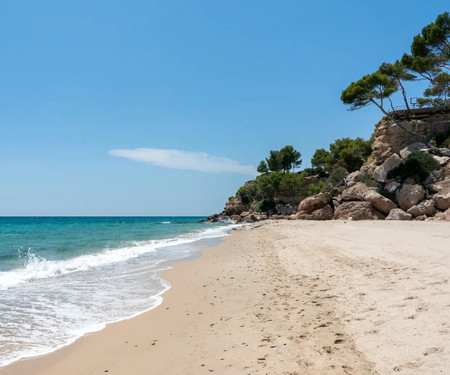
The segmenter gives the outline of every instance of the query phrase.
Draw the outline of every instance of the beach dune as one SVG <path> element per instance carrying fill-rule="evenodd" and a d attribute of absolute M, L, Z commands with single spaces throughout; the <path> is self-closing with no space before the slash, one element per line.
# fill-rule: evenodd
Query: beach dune
<path fill-rule="evenodd" d="M 148 374 L 393 374 L 449 374 L 450 365 L 450 225 L 443 222 L 348 222 L 270 221 L 241 227 L 216 248 L 205 250 L 200 258 L 178 264 L 163 275 L 172 285 L 160 306 L 135 318 L 109 325 L 102 331 L 85 336 L 73 344 L 46 356 L 17 362 L 0 370 L 0 375 L 13 374 Z"/>

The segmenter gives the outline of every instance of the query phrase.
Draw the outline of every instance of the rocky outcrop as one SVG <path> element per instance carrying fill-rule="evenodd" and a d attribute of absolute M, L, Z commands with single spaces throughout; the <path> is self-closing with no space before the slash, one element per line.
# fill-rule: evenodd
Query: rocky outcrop
<path fill-rule="evenodd" d="M 249 206 L 245 204 L 243 204 L 241 200 L 239 198 L 235 197 L 229 197 L 228 201 L 226 203 L 224 213 L 228 216 L 239 215 L 243 212 L 249 210 Z"/>
<path fill-rule="evenodd" d="M 406 121 L 401 114 L 396 122 L 385 118 L 376 125 L 373 147 L 373 158 L 358 170 L 347 175 L 340 187 L 329 192 L 305 197 L 310 185 L 322 181 L 319 176 L 304 177 L 302 193 L 286 196 L 275 196 L 272 200 L 250 201 L 246 195 L 241 198 L 230 197 L 222 214 L 210 216 L 209 221 L 253 222 L 269 218 L 284 219 L 320 220 L 339 219 L 368 220 L 378 219 L 397 220 L 450 220 L 450 148 L 434 147 L 428 141 L 436 134 L 450 129 L 450 108 L 428 110 L 413 110 L 411 121 Z M 389 173 L 402 165 L 411 153 L 423 152 L 432 156 L 439 164 L 441 168 L 430 172 L 428 176 L 414 175 L 409 166 L 401 169 L 401 173 Z M 406 171 L 411 177 L 404 177 Z M 261 213 L 262 208 L 266 213 Z M 410 132 L 403 130 L 407 128 Z"/>
<path fill-rule="evenodd" d="M 340 205 L 336 210 L 334 214 L 334 219 L 338 219 L 361 220 L 369 220 L 384 219 L 385 216 L 374 208 L 370 202 L 355 201 L 353 202 L 345 202 Z"/>
<path fill-rule="evenodd" d="M 376 125 L 376 129 L 374 133 L 375 140 L 372 147 L 374 152 L 375 162 L 379 166 L 394 153 L 398 153 L 407 146 L 419 142 L 424 143 L 432 138 L 433 136 L 450 128 L 450 112 L 445 113 L 438 113 L 427 115 L 422 118 L 408 121 L 402 120 L 394 121 L 384 118 Z M 406 128 L 409 132 L 402 128 Z M 411 132 L 416 134 L 411 134 Z"/>
<path fill-rule="evenodd" d="M 411 153 L 426 149 L 429 147 L 424 143 L 422 142 L 416 142 L 407 146 L 401 150 L 400 149 L 399 154 L 402 159 L 406 159 Z"/>

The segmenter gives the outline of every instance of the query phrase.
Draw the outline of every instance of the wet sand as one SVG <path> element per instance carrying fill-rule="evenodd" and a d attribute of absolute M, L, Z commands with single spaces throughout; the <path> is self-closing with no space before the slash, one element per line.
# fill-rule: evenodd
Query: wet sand
<path fill-rule="evenodd" d="M 175 265 L 163 275 L 173 286 L 164 296 L 162 305 L 133 319 L 109 325 L 102 331 L 85 336 L 73 344 L 43 357 L 20 361 L 0 369 L 0 375 L 13 374 L 183 374 L 376 374 L 449 374 L 450 365 L 450 224 L 437 222 L 331 222 L 274 221 L 248 225 L 235 232 L 216 248 L 205 250 L 200 258 Z"/>

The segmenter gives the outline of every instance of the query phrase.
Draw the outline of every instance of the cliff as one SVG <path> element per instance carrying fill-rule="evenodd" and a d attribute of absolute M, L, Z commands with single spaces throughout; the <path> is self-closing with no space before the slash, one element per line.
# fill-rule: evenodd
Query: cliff
<path fill-rule="evenodd" d="M 406 120 L 403 111 L 395 113 L 396 121 L 385 118 L 375 125 L 374 140 L 372 146 L 373 156 L 358 170 L 345 176 L 341 185 L 336 188 L 311 196 L 307 195 L 307 188 L 315 178 L 306 179 L 295 195 L 287 197 L 277 196 L 270 208 L 266 210 L 253 201 L 246 201 L 242 195 L 230 197 L 222 213 L 211 216 L 208 221 L 230 220 L 236 222 L 251 222 L 268 219 L 287 219 L 320 220 L 339 219 L 362 220 L 450 220 L 450 107 L 442 107 L 438 109 L 412 109 L 410 118 Z"/>

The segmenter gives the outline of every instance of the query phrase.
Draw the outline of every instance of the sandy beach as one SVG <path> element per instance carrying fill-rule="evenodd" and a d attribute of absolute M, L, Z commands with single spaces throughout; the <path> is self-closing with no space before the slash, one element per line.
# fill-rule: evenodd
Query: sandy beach
<path fill-rule="evenodd" d="M 102 331 L 85 336 L 73 344 L 46 356 L 18 362 L 0 369 L 0 375 L 35 374 L 75 375 L 96 374 L 328 374 L 450 374 L 450 225 L 442 222 L 392 222 L 384 221 L 348 222 L 272 221 L 245 226 L 236 231 L 217 247 L 205 250 L 200 258 L 177 264 L 163 275 L 173 287 L 163 295 L 164 301 L 160 306 L 135 318 L 109 325 Z"/>

